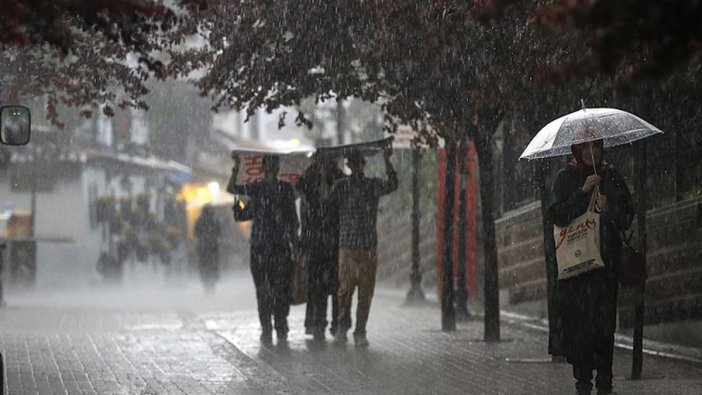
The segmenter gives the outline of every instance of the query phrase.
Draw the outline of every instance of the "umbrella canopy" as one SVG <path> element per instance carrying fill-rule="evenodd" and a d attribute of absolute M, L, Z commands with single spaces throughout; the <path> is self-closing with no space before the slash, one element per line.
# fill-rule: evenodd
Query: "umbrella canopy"
<path fill-rule="evenodd" d="M 343 157 L 353 150 L 358 150 L 365 156 L 371 156 L 392 145 L 393 137 L 389 137 L 384 139 L 368 142 L 329 147 L 320 147 L 316 149 L 305 146 L 292 147 L 274 146 L 270 145 L 258 147 L 233 147 L 233 152 L 238 152 L 241 156 L 242 162 L 237 179 L 244 184 L 259 181 L 264 177 L 262 162 L 263 155 L 272 154 L 280 156 L 280 170 L 279 177 L 295 185 L 310 163 L 310 157 L 315 153 L 331 157 Z"/>
<path fill-rule="evenodd" d="M 395 137 L 391 136 L 386 138 L 362 143 L 358 143 L 328 147 L 318 147 L 315 152 L 321 155 L 336 157 L 342 157 L 347 155 L 352 151 L 358 151 L 365 156 L 371 156 L 376 154 L 391 146 L 392 148 L 392 143 Z"/>
<path fill-rule="evenodd" d="M 663 132 L 654 126 L 637 116 L 622 110 L 610 108 L 589 108 L 576 111 L 552 121 L 539 131 L 529 144 L 519 159 L 536 159 L 566 155 L 570 153 L 572 145 L 590 141 L 603 140 L 605 147 L 609 147 L 626 144 Z"/>

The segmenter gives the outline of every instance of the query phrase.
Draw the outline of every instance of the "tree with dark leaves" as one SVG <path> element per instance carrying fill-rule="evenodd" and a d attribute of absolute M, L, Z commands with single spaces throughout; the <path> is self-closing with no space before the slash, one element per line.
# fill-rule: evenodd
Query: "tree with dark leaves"
<path fill-rule="evenodd" d="M 486 263 L 486 340 L 499 340 L 499 314 L 497 296 L 497 258 L 493 218 L 492 135 L 503 117 L 520 109 L 524 98 L 533 98 L 540 82 L 546 80 L 549 64 L 566 63 L 575 44 L 569 37 L 536 23 L 537 1 L 509 4 L 492 1 L 370 1 L 342 0 L 331 2 L 311 0 L 289 0 L 234 3 L 211 0 L 206 8 L 188 8 L 191 26 L 187 30 L 200 32 L 209 45 L 171 54 L 170 73 L 184 75 L 207 64 L 206 75 L 197 82 L 201 91 L 212 96 L 217 105 L 245 109 L 251 114 L 258 108 L 272 109 L 297 106 L 311 96 L 317 101 L 353 97 L 381 104 L 386 114 L 386 127 L 393 132 L 400 124 L 409 125 L 417 132 L 416 140 L 436 147 L 439 137 L 443 138 L 449 157 L 447 171 L 453 172 L 454 155 L 465 142 L 468 129 L 479 151 Z M 443 301 L 445 330 L 455 328 L 450 289 Z M 447 191 L 446 202 L 447 211 L 453 204 L 453 194 Z M 450 288 L 453 276 L 446 270 L 444 281 Z M 446 263 L 450 258 L 450 238 L 447 233 Z M 304 114 L 298 114 L 297 123 L 308 123 Z M 553 42 L 560 44 L 563 49 L 553 50 Z"/>
<path fill-rule="evenodd" d="M 4 27 L 0 33 L 0 72 L 3 76 L 0 82 L 0 98 L 7 102 L 15 102 L 41 95 L 48 95 L 48 117 L 55 125 L 62 126 L 56 109 L 59 103 L 79 108 L 82 116 L 90 116 L 96 106 L 103 105 L 104 113 L 111 115 L 115 106 L 123 107 L 146 108 L 146 103 L 141 98 L 147 91 L 144 83 L 151 75 L 165 79 L 166 71 L 157 54 L 164 49 L 167 35 L 174 30 L 181 17 L 174 7 L 169 7 L 156 0 L 24 0 L 20 1 L 2 1 L 0 23 Z M 181 4 L 190 3 L 190 0 L 180 0 Z"/>

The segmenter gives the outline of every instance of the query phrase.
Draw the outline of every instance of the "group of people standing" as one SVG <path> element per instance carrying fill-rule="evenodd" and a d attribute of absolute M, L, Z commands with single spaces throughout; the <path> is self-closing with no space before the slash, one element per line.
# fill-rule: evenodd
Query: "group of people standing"
<path fill-rule="evenodd" d="M 352 327 L 351 304 L 353 293 L 358 289 L 358 302 L 354 339 L 357 346 L 367 347 L 366 328 L 375 283 L 377 235 L 376 223 L 379 198 L 394 191 L 398 185 L 397 175 L 390 161 L 392 150 L 388 148 L 384 152 L 387 179 L 368 177 L 364 174 L 365 158 L 359 150 L 350 151 L 345 157 L 351 173 L 348 177 L 338 168 L 333 158 L 318 153 L 295 186 L 278 178 L 280 158 L 274 155 L 265 155 L 262 162 L 264 173 L 264 180 L 247 184 L 237 184 L 236 178 L 239 171 L 240 159 L 238 154 L 233 154 L 234 165 L 227 189 L 231 193 L 250 197 L 253 224 L 251 238 L 251 269 L 255 283 L 262 342 L 270 345 L 274 328 L 279 342 L 286 342 L 289 329 L 287 320 L 291 298 L 291 280 L 294 268 L 294 261 L 301 253 L 308 271 L 308 290 L 306 332 L 313 335 L 315 340 L 324 341 L 327 324 L 327 312 L 330 296 L 332 301 L 331 333 L 339 344 L 347 342 L 347 332 Z M 302 200 L 301 225 L 297 220 L 295 200 L 298 193 Z"/>

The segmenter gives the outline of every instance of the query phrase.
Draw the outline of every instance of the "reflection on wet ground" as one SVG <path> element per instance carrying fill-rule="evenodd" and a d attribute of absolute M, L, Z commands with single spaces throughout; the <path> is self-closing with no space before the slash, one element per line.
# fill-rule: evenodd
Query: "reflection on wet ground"
<path fill-rule="evenodd" d="M 369 349 L 356 349 L 352 338 L 342 347 L 333 344 L 328 334 L 325 342 L 314 342 L 303 331 L 304 306 L 294 306 L 291 311 L 289 340 L 285 343 L 262 346 L 258 340 L 259 330 L 253 287 L 247 271 L 240 276 L 223 281 L 214 295 L 206 295 L 198 282 L 185 282 L 167 287 L 131 287 L 14 293 L 7 296 L 9 306 L 0 312 L 0 343 L 7 362 L 7 384 L 9 393 L 166 394 L 320 394 L 324 393 L 425 394 L 560 394 L 573 392 L 569 365 L 546 362 L 546 338 L 542 333 L 511 325 L 503 325 L 503 343 L 489 344 L 482 341 L 482 321 L 462 323 L 455 333 L 440 332 L 440 312 L 437 305 L 409 308 L 401 307 L 405 292 L 379 289 L 373 302 L 368 329 Z M 702 388 L 702 366 L 655 358 L 646 358 L 644 375 L 648 380 L 633 382 L 625 379 L 630 367 L 630 354 L 618 350 L 615 359 L 615 385 L 620 394 L 698 394 Z"/>

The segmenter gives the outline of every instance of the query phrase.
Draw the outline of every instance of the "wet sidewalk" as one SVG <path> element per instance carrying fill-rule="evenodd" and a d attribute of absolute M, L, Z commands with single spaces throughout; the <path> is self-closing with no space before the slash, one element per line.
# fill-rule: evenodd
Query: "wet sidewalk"
<path fill-rule="evenodd" d="M 290 320 L 291 332 L 288 344 L 262 347 L 258 341 L 259 331 L 252 290 L 248 278 L 227 285 L 217 294 L 207 298 L 198 290 L 170 290 L 145 293 L 116 293 L 119 303 L 110 304 L 100 303 L 98 295 L 80 306 L 57 302 L 60 297 L 40 298 L 54 303 L 47 306 L 23 299 L 11 301 L 10 307 L 0 310 L 0 345 L 6 361 L 6 393 L 17 394 L 385 394 L 574 394 L 569 365 L 552 363 L 546 354 L 546 335 L 518 324 L 502 324 L 502 342 L 490 345 L 482 341 L 482 320 L 461 323 L 455 333 L 440 332 L 440 313 L 437 305 L 402 307 L 402 293 L 378 291 L 373 303 L 368 330 L 369 349 L 356 349 L 351 340 L 346 347 L 335 347 L 329 336 L 324 344 L 315 343 L 303 333 L 304 306 L 293 306 Z M 631 364 L 630 352 L 617 350 L 615 357 L 615 387 L 619 394 L 702 394 L 702 364 L 645 356 L 643 381 L 626 380 Z"/>
<path fill-rule="evenodd" d="M 255 316 L 239 313 L 204 317 L 206 327 L 236 346 L 247 359 L 267 368 L 270 380 L 265 392 L 290 394 L 329 393 L 362 394 L 569 394 L 575 392 L 569 365 L 552 363 L 546 352 L 546 336 L 537 330 L 530 330 L 519 324 L 502 324 L 502 343 L 489 344 L 482 341 L 483 321 L 470 321 L 459 324 L 456 333 L 440 332 L 440 314 L 437 304 L 418 307 L 400 307 L 404 299 L 396 292 L 379 291 L 374 300 L 368 329 L 369 349 L 356 349 L 351 339 L 346 347 L 335 346 L 330 337 L 321 346 L 302 333 L 304 309 L 296 306 L 291 315 L 291 335 L 288 344 L 263 347 L 258 343 L 259 328 Z M 619 394 L 702 394 L 702 365 L 654 357 L 645 358 L 644 380 L 634 381 L 626 379 L 631 363 L 631 354 L 617 349 L 615 357 L 615 387 Z"/>

